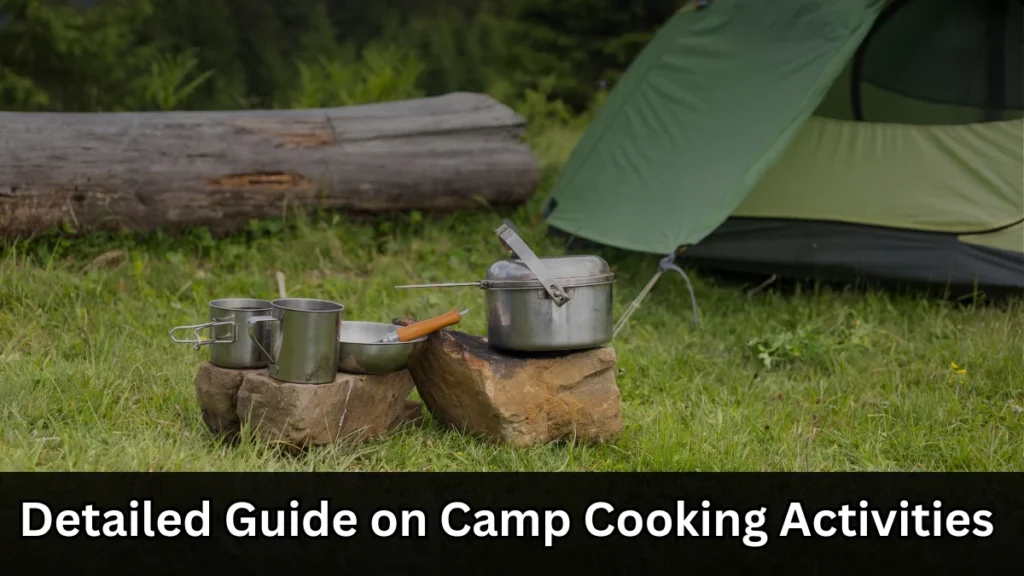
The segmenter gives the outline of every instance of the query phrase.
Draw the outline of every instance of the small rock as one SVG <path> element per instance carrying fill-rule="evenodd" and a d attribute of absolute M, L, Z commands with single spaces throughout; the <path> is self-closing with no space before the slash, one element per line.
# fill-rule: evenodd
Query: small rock
<path fill-rule="evenodd" d="M 247 373 L 238 392 L 237 417 L 242 421 L 250 421 L 253 432 L 270 441 L 279 441 L 298 447 L 326 444 L 341 439 L 354 439 L 361 440 L 382 435 L 397 425 L 415 419 L 421 412 L 419 404 L 406 400 L 413 388 L 413 381 L 408 371 L 379 375 L 355 375 L 340 373 L 332 383 L 316 385 L 287 383 L 274 380 L 263 371 Z"/>
<path fill-rule="evenodd" d="M 603 441 L 620 436 L 623 427 L 619 389 L 615 382 L 616 351 L 609 347 L 576 352 L 512 356 L 490 349 L 483 338 L 446 329 L 432 334 L 425 343 L 410 356 L 409 371 L 426 406 L 439 420 L 468 433 L 521 446 L 541 444 L 572 436 L 581 441 Z M 395 323 L 406 324 L 412 320 L 402 319 Z"/>

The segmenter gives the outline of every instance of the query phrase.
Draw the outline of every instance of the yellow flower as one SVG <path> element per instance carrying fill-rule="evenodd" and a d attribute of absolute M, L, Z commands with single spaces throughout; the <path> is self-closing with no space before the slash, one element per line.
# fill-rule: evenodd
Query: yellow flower
<path fill-rule="evenodd" d="M 950 364 L 951 368 L 957 376 L 958 375 L 965 375 L 967 372 L 966 368 L 960 368 L 955 362 L 951 362 Z"/>

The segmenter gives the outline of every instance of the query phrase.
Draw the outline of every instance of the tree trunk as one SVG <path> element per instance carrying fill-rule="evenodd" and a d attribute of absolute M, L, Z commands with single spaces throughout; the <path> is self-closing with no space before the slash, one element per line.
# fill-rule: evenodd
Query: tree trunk
<path fill-rule="evenodd" d="M 0 237 L 24 236 L 63 226 L 81 232 L 105 229 L 140 231 L 207 226 L 216 234 L 236 231 L 255 218 L 279 217 L 295 208 L 306 210 L 319 208 L 371 213 L 417 209 L 446 210 L 479 205 L 480 198 L 490 204 L 521 204 L 535 192 L 539 177 L 535 158 L 521 138 L 525 119 L 485 94 L 455 93 L 439 97 L 328 109 L 209 112 L 73 113 L 0 113 Z"/>

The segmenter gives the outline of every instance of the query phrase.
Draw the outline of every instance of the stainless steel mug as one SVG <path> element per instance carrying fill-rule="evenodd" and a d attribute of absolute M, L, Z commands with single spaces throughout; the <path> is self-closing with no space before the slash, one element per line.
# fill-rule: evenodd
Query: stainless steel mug
<path fill-rule="evenodd" d="M 268 372 L 273 379 L 287 382 L 305 384 L 321 384 L 333 382 L 337 376 L 339 360 L 339 339 L 342 317 L 343 305 L 323 300 L 292 298 L 273 301 L 271 315 L 251 317 L 247 320 L 249 335 L 257 335 L 259 326 L 268 326 L 270 344 L 262 350 L 269 361 Z"/>
<path fill-rule="evenodd" d="M 248 322 L 250 318 L 268 314 L 272 312 L 272 303 L 266 300 L 242 298 L 215 299 L 209 303 L 211 321 L 203 324 L 175 327 L 170 332 L 171 339 L 177 343 L 192 343 L 197 351 L 204 345 L 210 346 L 210 362 L 219 367 L 239 369 L 252 369 L 266 367 L 268 363 L 260 348 L 269 344 L 269 339 L 266 330 L 248 331 Z M 194 339 L 180 339 L 175 337 L 174 333 L 182 330 L 193 330 Z M 207 328 L 211 335 L 205 340 L 199 333 Z"/>

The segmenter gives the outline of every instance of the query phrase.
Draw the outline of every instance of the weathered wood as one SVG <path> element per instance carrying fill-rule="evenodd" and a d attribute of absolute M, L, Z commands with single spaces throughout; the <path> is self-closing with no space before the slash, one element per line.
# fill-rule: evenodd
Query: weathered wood
<path fill-rule="evenodd" d="M 521 137 L 525 119 L 485 94 L 455 93 L 439 97 L 328 109 L 244 111 L 116 113 L 0 113 L 0 236 L 21 236 L 68 224 L 80 232 L 102 229 L 151 230 L 206 226 L 216 233 L 238 230 L 253 218 L 278 217 L 294 208 L 379 212 L 417 209 L 446 210 L 478 205 L 478 197 L 492 204 L 520 203 L 531 197 L 539 181 L 536 161 Z"/>

